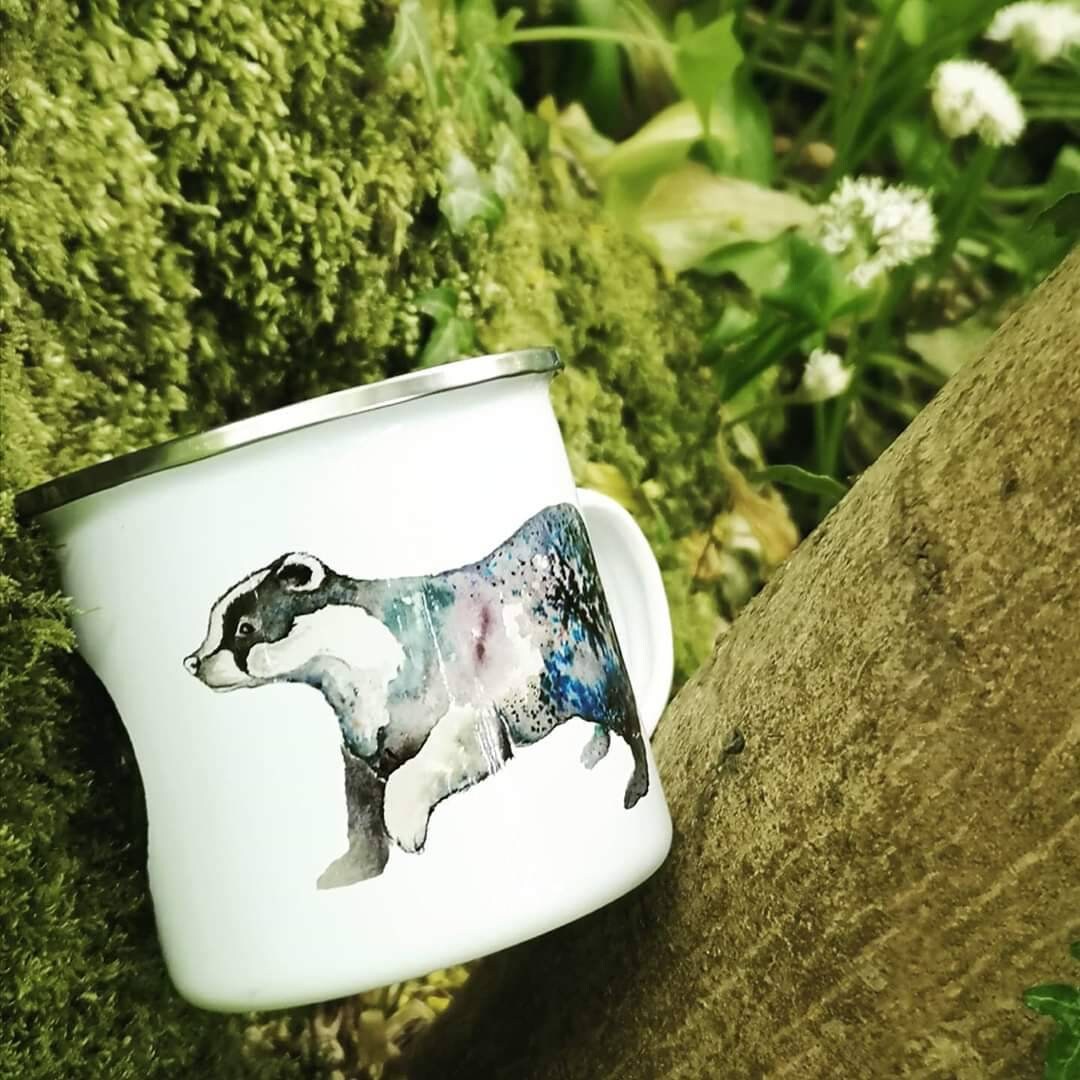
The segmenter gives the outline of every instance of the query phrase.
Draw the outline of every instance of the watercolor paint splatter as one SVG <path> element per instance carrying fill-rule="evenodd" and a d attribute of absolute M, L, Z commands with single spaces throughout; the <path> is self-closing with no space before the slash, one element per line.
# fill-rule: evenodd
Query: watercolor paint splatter
<path fill-rule="evenodd" d="M 574 505 L 565 502 L 540 511 L 490 554 L 471 564 L 431 576 L 368 580 L 345 576 L 308 553 L 288 553 L 243 578 L 212 605 L 204 643 L 183 661 L 188 671 L 213 690 L 226 691 L 284 682 L 304 683 L 321 692 L 341 728 L 349 846 L 318 879 L 320 889 L 348 885 L 382 873 L 392 843 L 409 852 L 422 851 L 432 810 L 443 800 L 485 779 L 512 758 L 515 748 L 535 743 L 567 720 L 578 717 L 595 725 L 580 759 L 590 769 L 607 754 L 612 733 L 627 742 L 634 760 L 623 803 L 631 809 L 650 788 L 646 752 L 630 685 L 581 515 Z"/>

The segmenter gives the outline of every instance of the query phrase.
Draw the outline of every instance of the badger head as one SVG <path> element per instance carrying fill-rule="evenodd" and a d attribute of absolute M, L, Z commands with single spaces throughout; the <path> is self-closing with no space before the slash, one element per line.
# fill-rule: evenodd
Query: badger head
<path fill-rule="evenodd" d="M 186 669 L 210 688 L 223 691 L 256 686 L 288 678 L 290 673 L 287 644 L 297 619 L 317 611 L 328 602 L 323 588 L 330 570 L 317 558 L 305 553 L 289 553 L 243 579 L 218 599 L 211 609 L 206 637 L 200 646 L 183 660 Z"/>

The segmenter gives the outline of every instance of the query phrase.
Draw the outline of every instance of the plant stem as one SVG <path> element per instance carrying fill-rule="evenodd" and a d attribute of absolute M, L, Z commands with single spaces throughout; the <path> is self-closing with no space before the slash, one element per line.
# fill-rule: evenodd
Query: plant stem
<path fill-rule="evenodd" d="M 962 172 L 954 189 L 955 196 L 942 215 L 943 226 L 942 239 L 936 256 L 935 267 L 938 274 L 943 273 L 947 268 L 960 238 L 972 215 L 998 155 L 998 148 L 980 143 L 967 169 Z"/>
<path fill-rule="evenodd" d="M 1027 120 L 1034 121 L 1080 120 L 1080 108 L 1075 107 L 1071 108 L 1055 107 L 1057 108 L 1031 109 L 1027 110 Z"/>
<path fill-rule="evenodd" d="M 725 372 L 723 400 L 729 400 L 741 389 L 759 375 L 789 354 L 799 343 L 807 331 L 807 327 L 799 324 L 792 325 L 788 315 L 782 320 L 778 318 L 759 333 L 745 358 L 741 357 L 731 370 Z"/>
<path fill-rule="evenodd" d="M 878 80 L 887 62 L 896 33 L 899 12 L 904 0 L 892 0 L 875 35 L 864 75 L 856 90 L 850 107 L 842 125 L 842 137 L 837 140 L 837 157 L 826 179 L 826 186 L 831 187 L 839 177 L 850 171 L 850 158 L 865 114 L 871 103 Z"/>
<path fill-rule="evenodd" d="M 659 51 L 667 51 L 671 49 L 670 43 L 661 38 L 629 31 L 614 30 L 598 27 L 566 26 L 547 26 L 515 30 L 504 40 L 509 44 L 525 44 L 568 40 L 612 42 L 626 46 L 639 46 L 653 48 Z"/>
<path fill-rule="evenodd" d="M 751 67 L 755 65 L 766 42 L 772 39 L 772 35 L 776 31 L 792 0 L 777 0 L 770 9 L 765 19 L 763 27 L 756 33 L 753 44 L 746 56 L 747 65 Z M 744 16 L 744 21 L 751 21 L 751 12 L 747 11 Z"/>
<path fill-rule="evenodd" d="M 849 95 L 851 79 L 846 35 L 847 31 L 848 13 L 846 0 L 834 0 L 833 27 L 833 58 L 834 78 L 833 91 L 837 101 L 846 101 Z M 833 142 L 838 143 L 844 118 L 840 110 L 835 110 L 834 115 L 834 123 Z"/>
<path fill-rule="evenodd" d="M 866 364 L 912 378 L 938 389 L 946 382 L 946 378 L 934 369 L 914 363 L 901 357 L 886 353 L 868 350 L 865 356 Z"/>
<path fill-rule="evenodd" d="M 905 423 L 911 422 L 919 412 L 919 406 L 896 396 L 870 387 L 863 387 L 861 392 L 863 397 L 877 403 L 903 419 Z"/>
<path fill-rule="evenodd" d="M 1038 185 L 1009 188 L 997 188 L 987 183 L 984 189 L 984 196 L 989 201 L 1006 205 L 1027 205 L 1044 197 L 1046 193 L 1045 186 Z"/>
<path fill-rule="evenodd" d="M 797 22 L 783 21 L 783 13 L 790 4 L 790 0 L 781 0 L 767 16 L 749 9 L 743 14 L 746 25 L 751 28 L 756 37 L 769 37 L 773 34 L 803 39 L 810 37 L 828 37 L 832 32 L 826 28 L 817 28 L 806 24 L 811 20 Z M 774 11 L 779 11 L 774 17 Z"/>
<path fill-rule="evenodd" d="M 826 473 L 827 435 L 825 402 L 814 402 L 812 412 L 816 470 L 820 475 L 832 475 Z"/>
<path fill-rule="evenodd" d="M 849 410 L 849 406 L 861 375 L 863 353 L 858 322 L 853 322 L 845 356 L 852 371 L 852 378 L 845 392 L 832 401 L 826 416 L 824 402 L 821 407 L 823 428 L 820 451 L 818 456 L 819 472 L 824 475 L 835 476 L 838 464 L 840 448 Z"/>
<path fill-rule="evenodd" d="M 808 87 L 828 96 L 832 91 L 832 87 L 828 81 L 812 74 L 789 66 L 760 59 L 755 62 L 755 69 L 762 72 L 779 76 L 787 80 Z"/>
<path fill-rule="evenodd" d="M 801 22 L 804 37 L 818 32 L 824 11 L 830 0 L 810 0 L 809 6 Z M 788 82 L 781 87 L 776 106 L 776 115 L 788 115 L 790 111 L 792 83 Z M 830 32 L 828 27 L 820 27 L 826 37 Z"/>
<path fill-rule="evenodd" d="M 790 405 L 797 405 L 805 402 L 796 393 L 787 395 L 780 395 L 746 409 L 732 418 L 724 421 L 722 427 L 727 430 L 756 416 Z"/>

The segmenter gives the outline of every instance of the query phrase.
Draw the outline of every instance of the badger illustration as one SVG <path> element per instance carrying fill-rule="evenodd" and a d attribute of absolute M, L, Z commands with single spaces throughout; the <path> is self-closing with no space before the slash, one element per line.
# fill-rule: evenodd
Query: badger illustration
<path fill-rule="evenodd" d="M 408 853 L 423 850 L 432 809 L 442 800 L 477 783 L 503 766 L 517 747 L 535 743 L 568 719 L 580 718 L 595 725 L 581 759 L 589 769 L 607 754 L 612 731 L 628 743 L 634 762 L 623 803 L 628 810 L 649 790 L 646 752 L 632 692 L 580 512 L 566 502 L 540 511 L 490 554 L 474 563 L 431 576 L 366 580 L 341 575 L 312 554 L 288 553 L 243 578 L 212 605 L 205 641 L 183 661 L 186 669 L 213 690 L 228 691 L 280 682 L 304 683 L 320 691 L 335 714 L 341 729 L 349 848 L 318 877 L 320 889 L 348 885 L 382 873 L 392 841 Z"/>

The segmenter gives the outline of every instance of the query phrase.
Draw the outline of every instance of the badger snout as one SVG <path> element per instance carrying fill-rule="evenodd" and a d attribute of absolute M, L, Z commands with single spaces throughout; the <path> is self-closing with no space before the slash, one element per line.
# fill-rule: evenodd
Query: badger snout
<path fill-rule="evenodd" d="M 209 688 L 218 691 L 223 691 L 259 685 L 258 681 L 247 672 L 240 669 L 232 652 L 221 648 L 208 653 L 203 645 L 199 649 L 185 657 L 182 662 L 185 670 Z"/>

